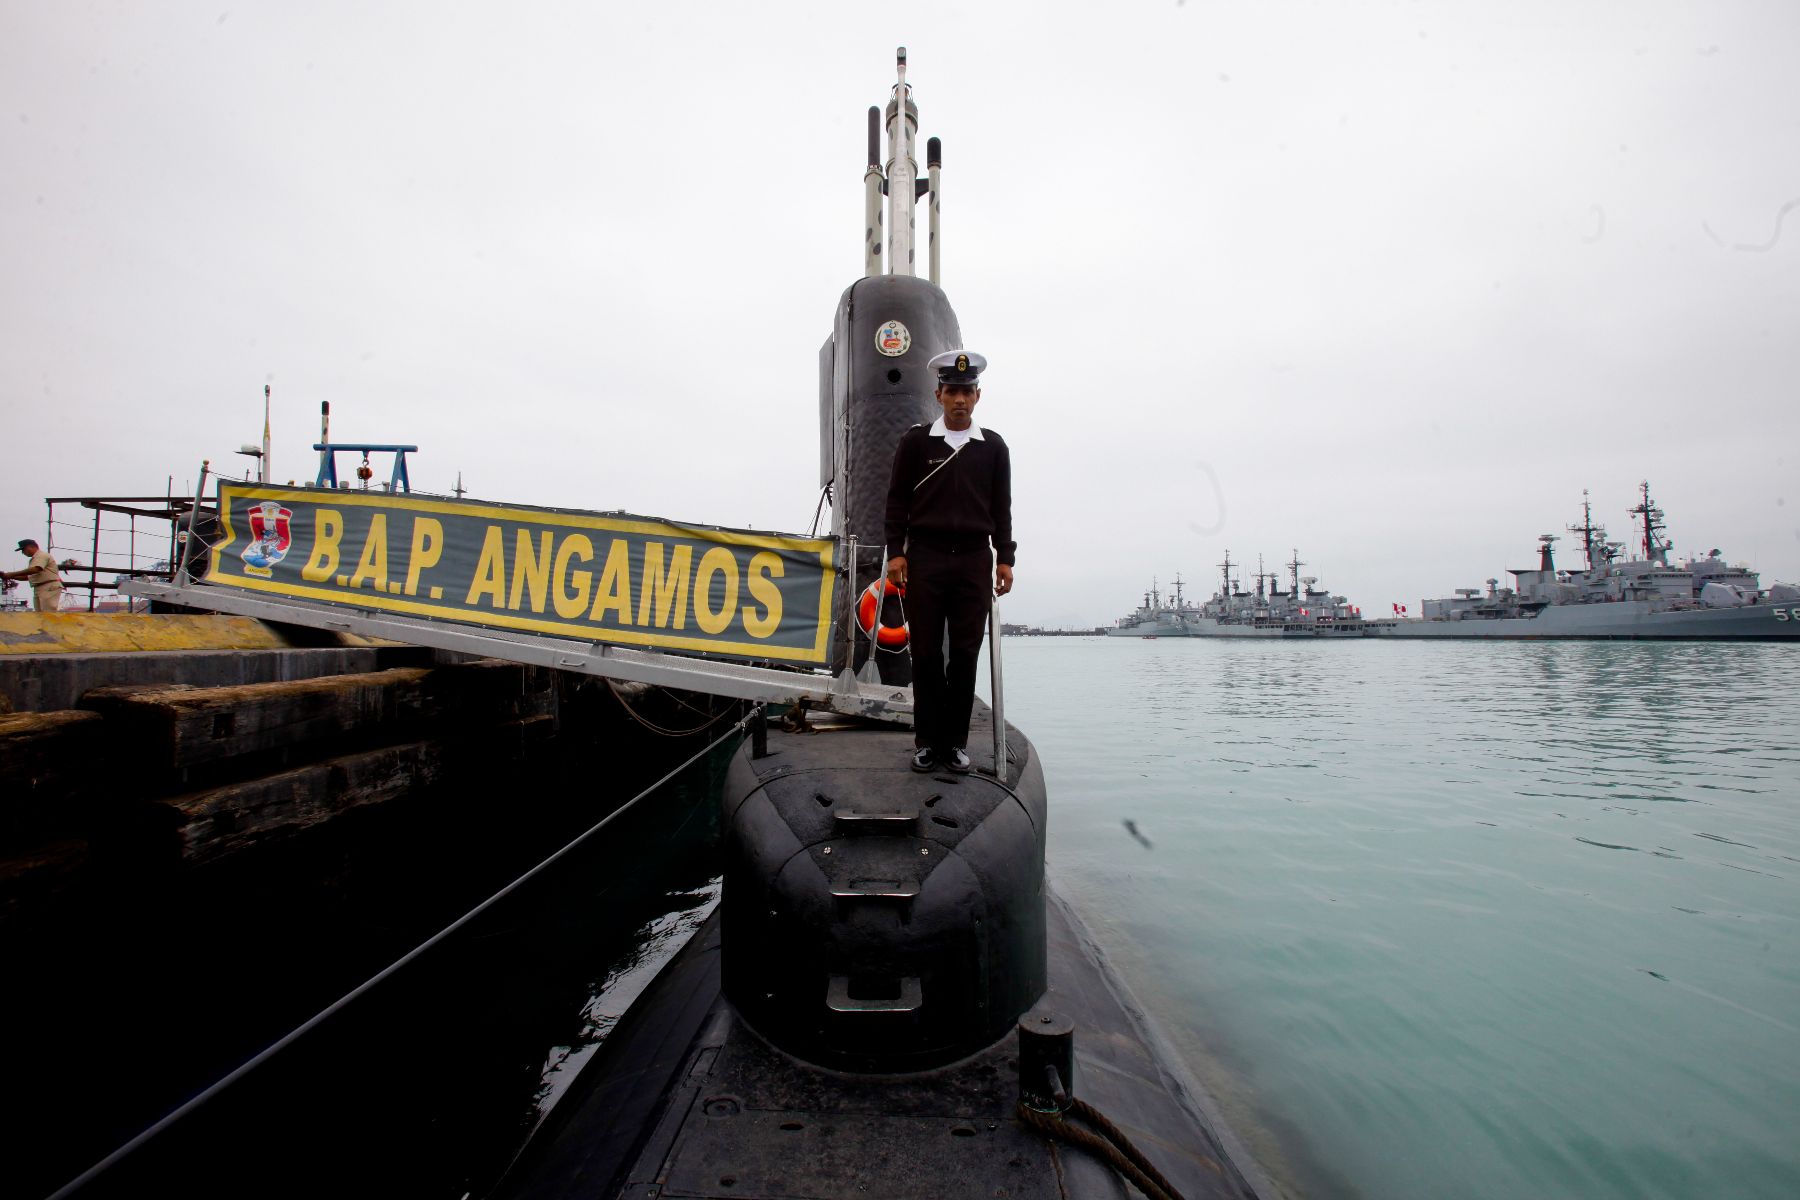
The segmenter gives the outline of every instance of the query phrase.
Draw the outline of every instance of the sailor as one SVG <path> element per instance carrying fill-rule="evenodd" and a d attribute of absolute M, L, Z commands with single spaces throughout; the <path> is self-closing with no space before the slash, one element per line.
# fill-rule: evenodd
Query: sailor
<path fill-rule="evenodd" d="M 60 610 L 63 583 L 57 565 L 48 553 L 43 551 L 34 539 L 26 538 L 18 541 L 17 549 L 28 557 L 27 567 L 17 571 L 0 573 L 0 579 L 13 580 L 28 580 L 32 586 L 35 607 L 39 612 Z"/>
<path fill-rule="evenodd" d="M 931 425 L 915 425 L 900 437 L 891 474 L 885 516 L 888 583 L 903 589 L 914 675 L 915 750 L 910 765 L 922 773 L 943 766 L 961 774 L 972 770 L 966 750 L 980 645 L 993 598 L 1011 591 L 1016 548 L 1012 534 L 1009 450 L 997 432 L 977 426 L 971 417 L 981 395 L 978 379 L 988 363 L 981 354 L 955 349 L 933 357 L 927 366 L 937 377 L 935 396 L 943 411 Z"/>

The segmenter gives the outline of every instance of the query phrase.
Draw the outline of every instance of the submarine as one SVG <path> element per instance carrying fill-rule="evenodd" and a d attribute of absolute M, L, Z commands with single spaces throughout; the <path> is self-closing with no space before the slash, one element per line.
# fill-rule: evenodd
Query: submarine
<path fill-rule="evenodd" d="M 791 709 L 777 722 L 759 718 L 731 762 L 720 798 L 724 861 L 721 903 L 635 1002 L 530 1139 L 493 1194 L 500 1197 L 739 1198 L 911 1198 L 1272 1197 L 1279 1194 L 1109 964 L 1103 948 L 1045 875 L 1048 796 L 1042 760 L 1027 737 L 1004 720 L 997 618 L 990 621 L 993 704 L 978 702 L 970 738 L 971 774 L 912 772 L 904 703 L 883 719 Z M 910 661 L 894 635 L 904 615 L 881 587 L 884 498 L 895 446 L 904 430 L 937 415 L 927 360 L 964 344 L 957 317 L 940 282 L 941 142 L 930 139 L 921 178 L 915 150 L 918 121 L 902 48 L 886 109 L 870 107 L 864 186 L 864 273 L 839 298 L 819 363 L 820 480 L 841 554 L 831 669 L 906 695 Z M 915 250 L 919 204 L 929 213 L 923 256 Z"/>

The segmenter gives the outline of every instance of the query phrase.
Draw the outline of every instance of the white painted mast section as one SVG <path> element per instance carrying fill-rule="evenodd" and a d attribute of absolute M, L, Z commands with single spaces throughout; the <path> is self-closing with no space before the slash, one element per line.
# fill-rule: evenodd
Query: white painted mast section
<path fill-rule="evenodd" d="M 913 238 L 917 164 L 913 157 L 912 139 L 917 123 L 916 110 L 910 101 L 910 89 L 906 82 L 906 50 L 901 46 L 897 51 L 897 81 L 889 107 L 887 123 L 890 156 L 886 171 L 888 186 L 888 271 L 892 274 L 914 275 Z"/>
<path fill-rule="evenodd" d="M 270 399 L 271 393 L 271 386 L 265 383 L 265 422 L 262 443 L 262 452 L 260 458 L 260 467 L 259 482 L 268 483 L 271 475 L 270 459 L 271 447 Z"/>

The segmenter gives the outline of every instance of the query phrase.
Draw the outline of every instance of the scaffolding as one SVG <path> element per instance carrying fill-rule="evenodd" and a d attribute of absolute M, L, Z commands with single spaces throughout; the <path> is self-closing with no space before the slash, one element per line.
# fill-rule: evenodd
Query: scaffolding
<path fill-rule="evenodd" d="M 60 565 L 65 591 L 87 591 L 85 612 L 144 611 L 149 602 L 141 598 L 99 599 L 102 592 L 118 592 L 120 581 L 132 579 L 171 580 L 180 555 L 183 526 L 195 506 L 195 497 L 169 494 L 153 496 L 45 497 L 48 544 L 43 547 Z M 87 513 L 79 520 L 69 520 L 71 506 Z M 157 522 L 166 523 L 166 532 L 158 528 Z"/>

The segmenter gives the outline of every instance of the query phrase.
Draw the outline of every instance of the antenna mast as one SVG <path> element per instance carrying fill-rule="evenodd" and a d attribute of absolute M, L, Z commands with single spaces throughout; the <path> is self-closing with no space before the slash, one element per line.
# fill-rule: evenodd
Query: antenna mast
<path fill-rule="evenodd" d="M 917 111 L 910 97 L 910 88 L 906 81 L 906 48 L 900 46 L 897 50 L 897 82 L 886 112 L 889 152 L 886 172 L 888 199 L 888 271 L 892 274 L 914 275 L 913 233 L 918 167 L 913 155 L 912 143 L 917 127 Z"/>
<path fill-rule="evenodd" d="M 1597 556 L 1604 558 L 1598 552 L 1604 540 L 1604 528 L 1593 524 L 1591 517 L 1591 503 L 1588 489 L 1583 489 L 1583 524 L 1566 526 L 1569 532 L 1582 534 L 1586 563 L 1586 569 L 1590 572 L 1595 569 Z"/>
<path fill-rule="evenodd" d="M 1648 489 L 1648 484 L 1645 480 L 1640 486 L 1641 501 L 1639 505 L 1629 510 L 1630 514 L 1642 518 L 1644 556 L 1646 560 L 1667 565 L 1667 553 L 1672 544 L 1669 540 L 1660 536 L 1666 529 L 1662 521 L 1663 511 L 1653 504 Z"/>

